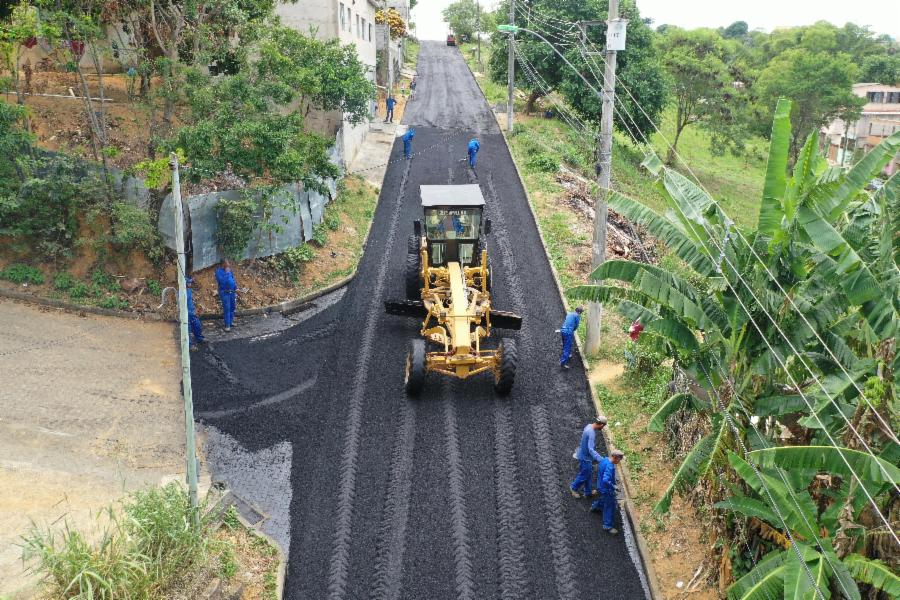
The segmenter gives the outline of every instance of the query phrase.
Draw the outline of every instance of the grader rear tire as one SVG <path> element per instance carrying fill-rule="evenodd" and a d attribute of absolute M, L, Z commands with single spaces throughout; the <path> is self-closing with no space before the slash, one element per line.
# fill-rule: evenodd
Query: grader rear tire
<path fill-rule="evenodd" d="M 500 359 L 499 374 L 495 376 L 495 383 L 494 388 L 496 393 L 501 396 L 505 396 L 510 393 L 514 382 L 518 359 L 517 351 L 515 340 L 508 338 L 502 338 L 498 349 L 500 354 Z"/>
<path fill-rule="evenodd" d="M 405 268 L 405 291 L 407 300 L 420 300 L 422 286 L 420 268 L 420 255 L 415 253 L 408 253 L 406 257 Z"/>
<path fill-rule="evenodd" d="M 418 396 L 421 392 L 424 386 L 426 374 L 426 353 L 424 340 L 418 339 L 411 341 L 409 350 L 407 355 L 405 373 L 405 387 L 407 394 L 414 396 Z"/>

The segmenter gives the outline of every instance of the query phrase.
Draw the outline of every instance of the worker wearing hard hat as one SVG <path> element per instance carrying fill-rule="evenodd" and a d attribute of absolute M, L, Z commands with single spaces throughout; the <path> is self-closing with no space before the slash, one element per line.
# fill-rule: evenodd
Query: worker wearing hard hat
<path fill-rule="evenodd" d="M 584 427 L 581 438 L 580 444 L 574 456 L 579 462 L 579 471 L 570 486 L 571 495 L 577 498 L 588 497 L 595 495 L 592 485 L 593 462 L 604 459 L 596 450 L 596 434 L 606 426 L 607 420 L 606 416 L 600 415 L 595 420 Z M 583 487 L 584 495 L 580 492 Z"/>
<path fill-rule="evenodd" d="M 610 452 L 610 456 L 599 461 L 598 468 L 597 482 L 598 498 L 592 503 L 591 512 L 602 512 L 603 518 L 603 529 L 613 535 L 618 533 L 614 526 L 615 513 L 617 508 L 616 493 L 616 466 L 624 456 L 623 451 L 615 449 Z"/>

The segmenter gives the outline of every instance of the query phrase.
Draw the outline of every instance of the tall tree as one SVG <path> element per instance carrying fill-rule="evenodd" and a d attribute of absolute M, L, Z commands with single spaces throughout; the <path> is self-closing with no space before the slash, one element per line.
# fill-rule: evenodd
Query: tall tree
<path fill-rule="evenodd" d="M 477 29 L 478 13 L 478 9 L 475 0 L 457 0 L 446 7 L 442 12 L 443 19 L 447 22 L 450 28 L 457 37 L 462 41 L 472 39 Z"/>
<path fill-rule="evenodd" d="M 744 21 L 736 21 L 724 29 L 722 32 L 723 37 L 730 39 L 741 38 L 747 34 L 749 30 L 748 24 Z"/>
<path fill-rule="evenodd" d="M 874 55 L 866 57 L 862 62 L 860 79 L 864 82 L 873 83 L 880 83 L 886 85 L 895 85 L 900 83 L 900 57 L 893 55 L 882 54 L 884 55 Z"/>
<path fill-rule="evenodd" d="M 768 66 L 762 71 L 754 89 L 762 106 L 773 107 L 779 98 L 786 98 L 792 101 L 791 121 L 793 134 L 790 149 L 791 158 L 796 157 L 803 142 L 811 133 L 838 117 L 850 122 L 857 118 L 866 100 L 852 94 L 852 85 L 857 82 L 859 71 L 849 54 L 826 51 L 811 51 L 801 48 L 795 48 L 781 53 L 771 60 Z"/>
<path fill-rule="evenodd" d="M 534 67 L 546 86 L 537 86 L 520 69 L 516 68 L 517 86 L 530 91 L 528 107 L 546 91 L 560 91 L 568 104 L 589 121 L 599 122 L 601 111 L 601 99 L 587 88 L 580 76 L 586 77 L 598 91 L 602 85 L 603 58 L 586 54 L 605 47 L 606 21 L 608 14 L 608 0 L 533 0 L 517 14 L 516 24 L 540 33 L 576 67 L 575 72 L 558 56 L 552 47 L 535 37 L 525 33 L 515 37 L 520 54 Z M 653 131 L 653 121 L 659 117 L 667 97 L 666 79 L 653 44 L 653 31 L 641 17 L 635 5 L 630 2 L 621 6 L 620 17 L 628 19 L 626 50 L 618 52 L 618 107 L 614 122 L 618 129 L 639 140 Z M 507 75 L 506 36 L 494 33 L 489 73 L 493 81 L 505 83 Z M 593 47 L 582 46 L 575 22 L 601 21 L 601 25 L 588 28 L 587 37 Z M 508 19 L 508 5 L 502 1 L 495 15 L 496 23 L 506 23 Z M 636 98 L 638 107 L 625 88 Z"/>
<path fill-rule="evenodd" d="M 685 128 L 692 124 L 698 124 L 708 130 L 717 146 L 729 145 L 740 147 L 744 136 L 739 125 L 738 115 L 745 106 L 740 89 L 735 87 L 728 63 L 728 44 L 715 30 L 707 29 L 684 30 L 672 28 L 662 38 L 660 44 L 665 68 L 672 80 L 672 94 L 676 108 L 675 135 L 667 156 L 667 164 L 673 164 L 678 142 Z"/>

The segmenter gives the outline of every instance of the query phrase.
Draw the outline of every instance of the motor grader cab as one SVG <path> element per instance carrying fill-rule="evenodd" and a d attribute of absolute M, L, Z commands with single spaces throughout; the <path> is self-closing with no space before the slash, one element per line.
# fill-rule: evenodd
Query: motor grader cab
<path fill-rule="evenodd" d="M 384 306 L 389 314 L 422 318 L 423 322 L 420 334 L 424 338 L 411 341 L 405 368 L 405 386 L 408 393 L 415 396 L 422 390 L 428 373 L 438 373 L 463 379 L 485 372 L 493 373 L 496 393 L 506 395 L 511 391 L 517 364 L 517 353 L 514 340 L 504 337 L 495 348 L 483 347 L 483 341 L 490 337 L 493 328 L 520 329 L 522 317 L 493 309 L 491 299 L 491 272 L 483 236 L 490 233 L 491 222 L 484 218 L 484 199 L 478 185 L 433 185 L 420 187 L 423 219 L 414 221 L 414 235 L 409 238 L 405 266 L 406 301 L 387 301 Z M 426 342 L 432 345 L 433 351 L 427 351 Z"/>

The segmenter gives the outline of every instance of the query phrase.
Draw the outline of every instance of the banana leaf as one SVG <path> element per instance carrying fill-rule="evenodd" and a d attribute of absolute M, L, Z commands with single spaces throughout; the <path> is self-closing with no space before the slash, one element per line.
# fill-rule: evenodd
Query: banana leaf
<path fill-rule="evenodd" d="M 833 446 L 787 446 L 755 451 L 747 454 L 747 459 L 764 468 L 780 467 L 787 470 L 796 469 L 814 469 L 848 477 L 852 476 L 850 468 L 860 477 L 877 484 L 887 483 L 900 485 L 900 469 L 894 465 L 869 453 L 847 448 L 837 448 Z"/>
<path fill-rule="evenodd" d="M 779 99 L 776 108 L 773 124 L 762 199 L 759 210 L 758 225 L 758 231 L 769 237 L 773 237 L 782 224 L 783 211 L 782 202 L 785 193 L 788 156 L 791 136 L 791 126 L 790 121 L 791 101 L 784 99 Z"/>
<path fill-rule="evenodd" d="M 771 600 L 779 598 L 782 594 L 784 577 L 784 558 L 787 551 L 773 551 L 764 556 L 749 573 L 739 579 L 729 587 L 727 594 L 728 600 Z"/>
<path fill-rule="evenodd" d="M 891 598 L 900 598 L 900 577 L 881 561 L 866 558 L 858 554 L 853 553 L 844 558 L 843 563 L 856 580 L 874 587 L 885 592 Z"/>

